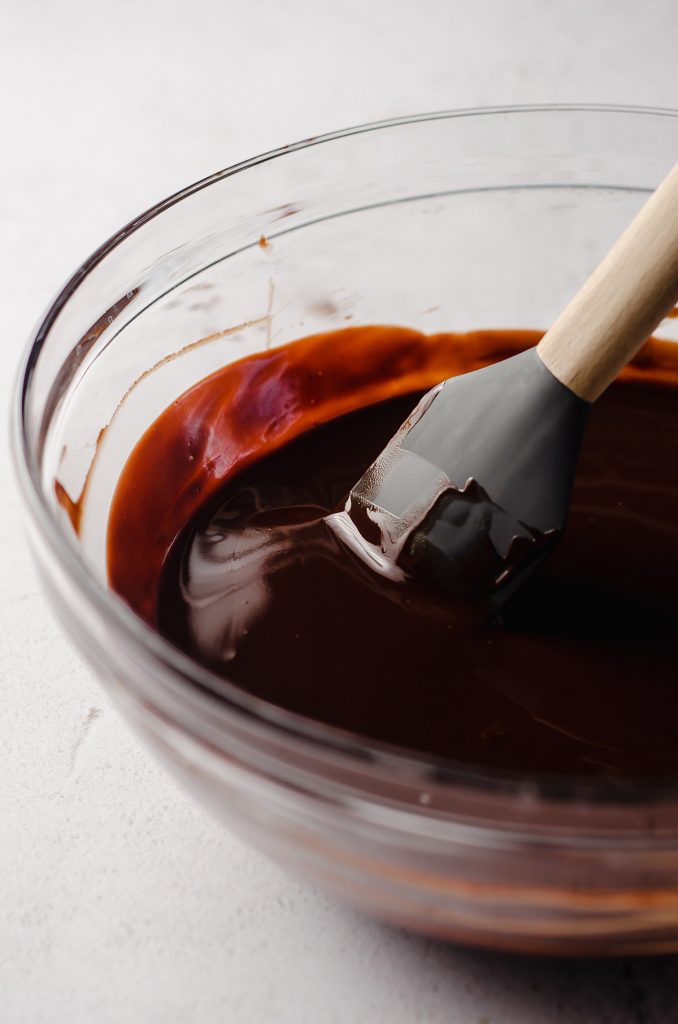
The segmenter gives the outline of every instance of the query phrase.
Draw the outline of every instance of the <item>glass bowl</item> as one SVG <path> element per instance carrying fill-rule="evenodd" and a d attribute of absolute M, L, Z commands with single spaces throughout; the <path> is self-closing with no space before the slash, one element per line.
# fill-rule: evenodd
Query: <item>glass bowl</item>
<path fill-rule="evenodd" d="M 320 331 L 367 323 L 396 323 L 429 331 L 548 326 L 670 166 L 678 150 L 678 115 L 667 111 L 580 107 L 552 107 L 463 111 L 407 118 L 316 138 L 223 170 L 157 205 L 112 237 L 78 270 L 53 302 L 30 342 L 18 385 L 14 433 L 16 462 L 38 571 L 56 612 L 119 706 L 163 762 L 222 820 L 292 871 L 374 915 L 423 932 L 496 948 L 574 954 L 678 950 L 678 782 L 616 784 L 486 773 L 372 743 L 265 704 L 199 667 L 146 625 L 107 587 L 104 553 L 108 509 L 119 472 L 141 431 L 182 391 L 228 361 Z M 670 338 L 676 320 L 664 323 L 660 335 Z"/>

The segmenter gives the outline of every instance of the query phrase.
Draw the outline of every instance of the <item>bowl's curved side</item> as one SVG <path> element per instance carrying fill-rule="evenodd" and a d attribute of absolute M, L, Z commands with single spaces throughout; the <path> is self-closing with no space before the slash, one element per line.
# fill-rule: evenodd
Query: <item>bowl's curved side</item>
<path fill-rule="evenodd" d="M 400 120 L 311 140 L 216 174 L 149 210 L 102 246 L 64 287 L 32 338 L 19 378 L 13 430 L 15 460 L 38 570 L 55 611 L 125 714 L 161 759 L 200 800 L 259 847 L 309 880 L 379 916 L 427 932 L 500 948 L 570 953 L 655 952 L 678 948 L 678 789 L 664 786 L 654 791 L 590 789 L 476 773 L 383 748 L 263 704 L 217 679 L 171 646 L 108 590 L 86 544 L 79 542 L 53 497 L 57 471 L 76 497 L 88 474 L 92 447 L 109 425 L 131 385 L 144 416 L 151 416 L 149 369 L 162 362 L 177 371 L 171 387 L 183 388 L 207 372 L 200 352 L 217 362 L 352 318 L 354 323 L 398 320 L 416 327 L 539 326 L 554 313 L 607 244 L 607 237 L 670 165 L 678 148 L 678 116 L 669 112 L 563 107 L 463 112 Z M 212 307 L 194 296 L 207 283 L 227 300 Z M 272 329 L 272 279 L 280 289 L 279 336 Z M 343 299 L 322 305 L 317 300 L 338 285 Z M 495 288 L 480 288 L 492 258 Z M 233 323 L 243 327 L 232 350 L 233 332 L 218 330 Z M 586 257 L 573 275 L 570 263 L 582 251 Z M 218 338 L 218 344 L 195 346 L 191 340 Z M 365 223 L 372 243 L 365 252 Z M 274 242 L 261 248 L 261 234 Z"/>

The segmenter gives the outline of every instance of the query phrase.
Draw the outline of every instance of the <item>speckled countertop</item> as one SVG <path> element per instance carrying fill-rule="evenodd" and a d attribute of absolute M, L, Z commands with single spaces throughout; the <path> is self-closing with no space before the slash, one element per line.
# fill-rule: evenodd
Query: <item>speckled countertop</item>
<path fill-rule="evenodd" d="M 258 151 L 329 129 L 408 112 L 471 105 L 574 100 L 678 106 L 678 8 L 673 0 L 549 0 L 335 0 L 216 0 L 0 1 L 0 277 L 1 309 L 0 440 L 0 1021 L 4 1024 L 404 1024 L 671 1024 L 678 1021 L 678 960 L 601 962 L 540 961 L 470 951 L 416 938 L 365 920 L 303 887 L 216 826 L 165 777 L 130 733 L 55 623 L 42 597 L 21 533 L 22 516 L 10 471 L 6 433 L 13 372 L 24 338 L 55 291 L 80 260 L 127 219 L 180 186 Z"/>

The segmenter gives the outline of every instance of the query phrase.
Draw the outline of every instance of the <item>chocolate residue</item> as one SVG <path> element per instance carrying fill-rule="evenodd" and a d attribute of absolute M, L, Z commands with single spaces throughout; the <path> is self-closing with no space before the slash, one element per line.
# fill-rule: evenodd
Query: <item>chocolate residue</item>
<path fill-rule="evenodd" d="M 82 500 L 84 496 L 85 487 L 79 500 L 73 500 L 60 482 L 55 479 L 54 486 L 54 490 L 57 501 L 67 514 L 76 535 L 79 535 L 80 531 L 83 508 Z"/>
<path fill-rule="evenodd" d="M 94 467 L 99 453 L 100 447 L 115 416 L 99 432 L 94 447 L 94 454 L 87 471 L 80 495 L 77 499 L 73 499 L 68 493 L 63 485 L 57 478 L 54 482 L 54 492 L 57 501 L 66 513 L 76 535 L 80 537 L 86 499 Z"/>
<path fill-rule="evenodd" d="M 85 504 L 91 479 L 104 439 L 129 397 L 142 382 L 165 365 L 185 354 L 200 347 L 248 328 L 263 323 L 269 323 L 269 334 L 271 315 L 269 311 L 265 316 L 224 329 L 190 343 L 164 357 L 146 370 L 131 384 L 122 397 L 109 421 L 99 431 L 94 446 L 94 454 L 87 471 L 80 495 L 76 500 L 72 498 L 58 479 L 54 480 L 54 490 L 57 501 L 66 512 L 76 534 L 80 535 Z M 269 306 L 273 298 L 269 292 Z"/>
<path fill-rule="evenodd" d="M 139 288 L 134 287 L 118 300 L 101 315 L 79 340 L 64 361 L 55 377 L 45 404 L 42 420 L 43 425 L 48 424 L 52 421 L 56 408 L 72 376 L 101 335 L 115 320 L 122 311 L 136 296 L 139 292 Z M 42 447 L 45 436 L 41 436 L 38 455 L 42 456 Z"/>
<path fill-rule="evenodd" d="M 295 203 L 289 203 L 273 208 L 270 212 L 274 214 L 273 220 L 281 220 L 301 212 L 302 208 L 301 206 Z"/>

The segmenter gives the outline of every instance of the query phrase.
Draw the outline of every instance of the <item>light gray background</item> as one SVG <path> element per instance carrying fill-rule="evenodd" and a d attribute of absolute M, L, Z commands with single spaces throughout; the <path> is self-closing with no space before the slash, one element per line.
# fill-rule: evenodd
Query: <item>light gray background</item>
<path fill-rule="evenodd" d="M 418 939 L 359 918 L 288 878 L 214 824 L 164 777 L 132 737 L 51 617 L 38 588 L 21 533 L 22 515 L 12 482 L 5 434 L 14 368 L 24 339 L 57 288 L 84 257 L 122 223 L 168 193 L 242 157 L 309 135 L 377 118 L 446 107 L 548 101 L 614 102 L 678 107 L 678 6 L 675 0 L 197 0 L 117 0 L 0 0 L 0 645 L 0 1020 L 5 1024 L 331 1024 L 561 1024 L 671 1024 L 678 1021 L 678 962 L 673 959 L 598 963 L 536 961 L 468 951 Z"/>

